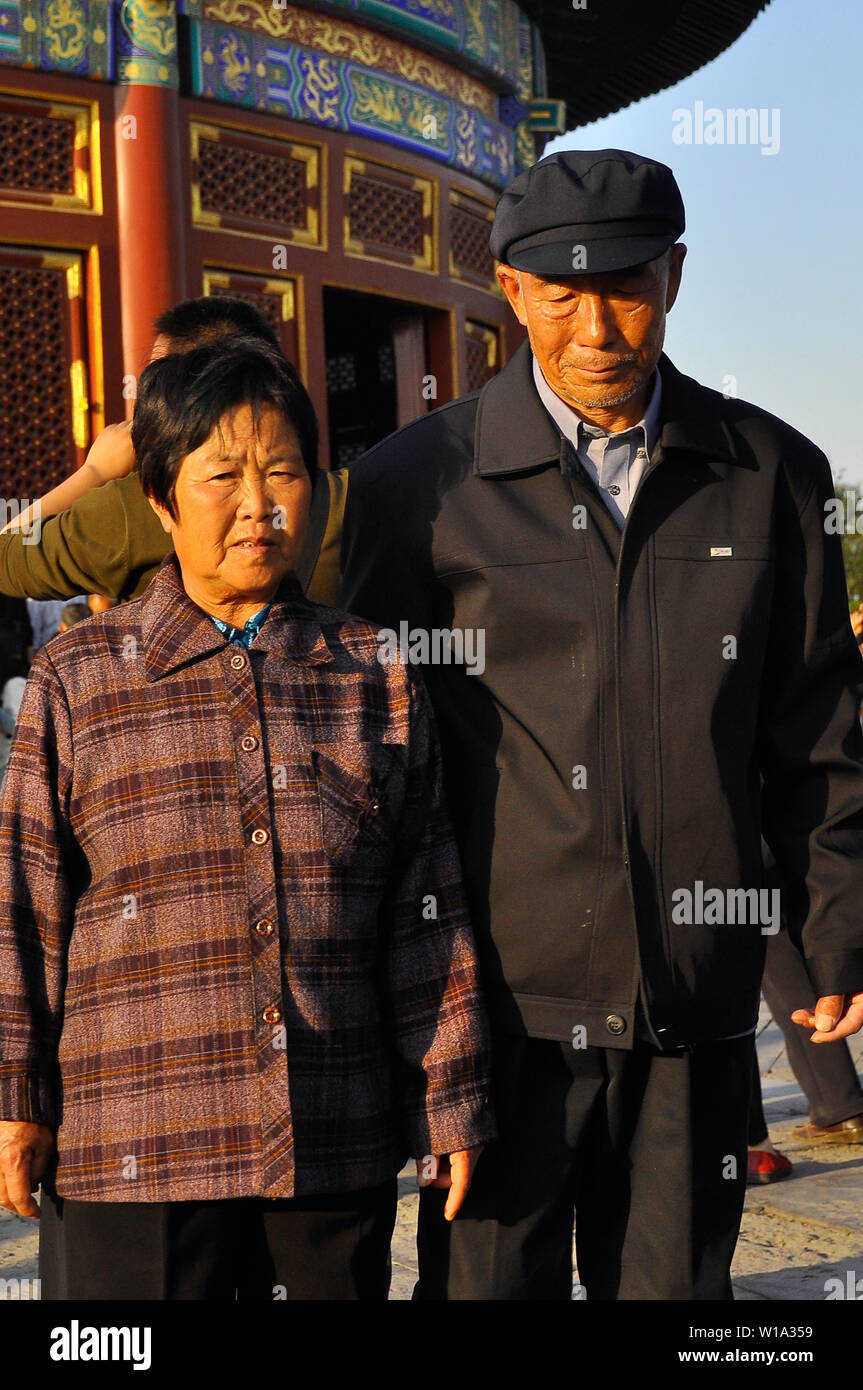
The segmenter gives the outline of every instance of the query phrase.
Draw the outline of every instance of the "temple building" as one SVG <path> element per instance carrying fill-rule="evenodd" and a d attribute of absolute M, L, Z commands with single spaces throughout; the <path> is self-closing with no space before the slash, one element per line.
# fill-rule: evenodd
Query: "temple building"
<path fill-rule="evenodd" d="M 733 43 L 766 4 L 761 0 L 277 0 L 0 0 L 0 490 L 4 497 L 37 497 L 78 465 L 103 424 L 131 413 L 137 376 L 148 359 L 155 314 L 186 296 L 230 293 L 248 297 L 268 316 L 309 387 L 321 420 L 323 466 L 345 464 L 398 425 L 488 380 L 520 339 L 494 281 L 487 231 L 500 188 L 540 155 L 546 136 L 587 122 L 680 80 Z"/>

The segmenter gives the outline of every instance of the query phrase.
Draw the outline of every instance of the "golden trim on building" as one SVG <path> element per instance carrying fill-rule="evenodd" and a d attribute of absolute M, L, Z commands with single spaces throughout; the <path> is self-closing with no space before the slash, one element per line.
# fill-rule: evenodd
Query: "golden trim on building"
<path fill-rule="evenodd" d="M 466 318 L 465 324 L 466 335 L 476 340 L 482 340 L 485 346 L 486 352 L 487 365 L 490 370 L 496 370 L 498 365 L 499 341 L 499 334 L 498 330 L 478 321 Z"/>
<path fill-rule="evenodd" d="M 400 77 L 477 109 L 490 118 L 496 118 L 496 95 L 492 89 L 455 66 L 402 42 L 344 19 L 331 17 L 317 10 L 309 12 L 293 5 L 277 6 L 262 0 L 204 0 L 203 15 L 204 19 L 233 25 L 356 62 L 368 68 Z"/>
<path fill-rule="evenodd" d="M 75 446 L 80 449 L 85 449 L 89 442 L 88 418 L 89 406 L 87 390 L 87 366 L 83 359 L 78 358 L 72 361 L 69 368 L 72 403 L 72 432 Z"/>
<path fill-rule="evenodd" d="M 88 280 L 90 319 L 87 325 L 87 332 L 91 372 L 92 399 L 90 407 L 92 414 L 92 426 L 94 438 L 105 425 L 105 393 L 101 270 L 99 247 L 94 245 L 89 252 Z"/>

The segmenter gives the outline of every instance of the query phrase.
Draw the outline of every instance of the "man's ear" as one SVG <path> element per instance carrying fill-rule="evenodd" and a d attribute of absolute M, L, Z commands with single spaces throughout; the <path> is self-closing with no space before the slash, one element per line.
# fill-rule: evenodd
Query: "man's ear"
<path fill-rule="evenodd" d="M 672 308 L 676 300 L 681 282 L 683 264 L 688 248 L 681 242 L 677 242 L 669 250 L 669 269 L 666 296 L 666 313 Z"/>
<path fill-rule="evenodd" d="M 168 512 L 152 498 L 148 497 L 147 499 L 152 509 L 159 519 L 163 529 L 170 536 L 173 532 L 174 521 Z"/>
<path fill-rule="evenodd" d="M 513 267 L 503 264 L 498 264 L 496 271 L 496 277 L 512 309 L 522 326 L 526 326 L 527 322 L 524 305 L 524 300 L 520 278 L 518 273 Z"/>

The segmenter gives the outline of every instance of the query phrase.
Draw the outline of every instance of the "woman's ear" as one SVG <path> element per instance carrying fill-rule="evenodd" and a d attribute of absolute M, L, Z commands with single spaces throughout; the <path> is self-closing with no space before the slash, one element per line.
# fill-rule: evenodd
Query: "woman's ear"
<path fill-rule="evenodd" d="M 163 529 L 168 535 L 172 534 L 174 523 L 173 519 L 164 507 L 149 497 L 147 499 L 151 507 L 159 519 Z"/>

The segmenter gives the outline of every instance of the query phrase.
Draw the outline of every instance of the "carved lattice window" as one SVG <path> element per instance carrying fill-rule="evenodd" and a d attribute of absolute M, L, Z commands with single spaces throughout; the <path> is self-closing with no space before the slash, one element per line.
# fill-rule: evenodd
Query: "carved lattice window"
<path fill-rule="evenodd" d="M 471 279 L 487 284 L 494 282 L 494 261 L 489 248 L 489 237 L 492 221 L 479 203 L 475 209 L 461 201 L 451 204 L 450 215 L 450 249 L 452 268 L 459 277 Z"/>
<path fill-rule="evenodd" d="M 422 194 L 414 189 L 397 187 L 392 184 L 364 176 L 355 176 L 351 184 L 348 206 L 352 238 L 364 242 L 368 242 L 414 255 L 422 254 L 423 222 Z"/>
<path fill-rule="evenodd" d="M 274 224 L 301 225 L 303 217 L 304 166 L 297 161 L 259 151 L 249 151 L 227 143 L 201 140 L 199 147 L 198 168 L 202 207 L 255 222 L 270 222 Z"/>
<path fill-rule="evenodd" d="M 469 320 L 465 324 L 466 331 L 465 335 L 466 391 L 472 391 L 482 388 L 498 369 L 498 335 L 497 330 L 482 324 Z"/>
<path fill-rule="evenodd" d="M 69 195 L 74 193 L 74 150 L 75 128 L 71 121 L 6 109 L 0 106 L 0 188 Z"/>
<path fill-rule="evenodd" d="M 350 254 L 372 259 L 381 259 L 422 269 L 433 269 L 435 264 L 434 243 L 434 186 L 430 180 L 418 178 L 348 156 L 345 160 L 345 191 L 346 251 Z"/>
<path fill-rule="evenodd" d="M 91 174 L 92 142 L 92 111 L 89 103 L 55 102 L 0 93 L 0 202 L 22 205 L 58 207 L 78 211 L 93 209 Z"/>
<path fill-rule="evenodd" d="M 204 295 L 222 295 L 240 298 L 254 305 L 275 331 L 283 351 L 300 369 L 295 304 L 295 282 L 287 277 L 268 277 L 211 269 L 204 271 L 203 289 Z"/>
<path fill-rule="evenodd" d="M 0 377 L 0 495 L 5 499 L 33 499 L 57 484 L 78 465 L 85 438 L 76 449 L 75 432 L 86 426 L 86 417 L 81 421 L 81 401 L 73 399 L 73 362 L 84 369 L 75 346 L 81 327 L 82 300 L 70 297 L 69 272 L 77 264 L 74 256 L 18 252 L 11 248 L 0 248 Z"/>
<path fill-rule="evenodd" d="M 295 144 L 258 134 L 193 121 L 190 126 L 193 169 L 193 219 L 196 224 L 314 244 L 318 244 L 319 214 L 319 159 L 317 147 Z"/>

